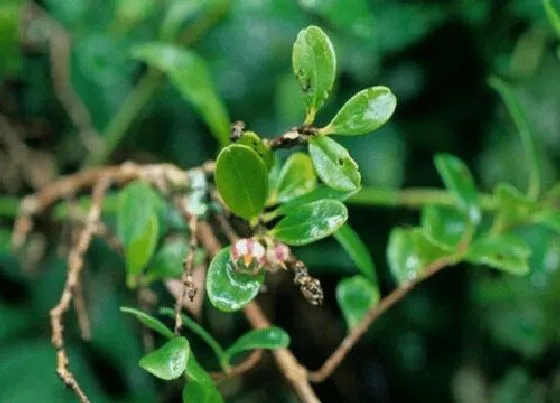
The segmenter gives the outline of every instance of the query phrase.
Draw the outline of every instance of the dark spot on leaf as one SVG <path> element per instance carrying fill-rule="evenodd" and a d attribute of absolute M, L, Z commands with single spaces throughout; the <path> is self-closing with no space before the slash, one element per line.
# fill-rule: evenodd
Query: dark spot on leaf
<path fill-rule="evenodd" d="M 344 158 L 340 157 L 338 159 L 338 164 L 341 166 L 345 165 L 344 164 Z"/>

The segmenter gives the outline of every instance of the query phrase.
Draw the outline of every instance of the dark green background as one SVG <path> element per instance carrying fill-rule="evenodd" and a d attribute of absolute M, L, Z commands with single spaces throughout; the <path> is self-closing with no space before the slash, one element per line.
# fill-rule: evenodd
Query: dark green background
<path fill-rule="evenodd" d="M 310 24 L 320 25 L 332 38 L 337 56 L 338 74 L 332 97 L 317 118 L 326 124 L 343 102 L 361 88 L 385 84 L 397 94 L 399 105 L 391 122 L 373 135 L 340 139 L 359 163 L 365 185 L 393 189 L 412 186 L 442 186 L 431 161 L 435 152 L 450 152 L 468 162 L 482 190 L 489 191 L 500 181 L 526 189 L 527 167 L 517 134 L 497 94 L 488 87 L 487 79 L 494 74 L 511 81 L 527 114 L 541 153 L 545 191 L 558 179 L 560 150 L 560 64 L 557 54 L 559 42 L 538 0 L 371 1 L 361 0 L 241 0 L 228 2 L 224 16 L 197 40 L 192 48 L 205 58 L 232 119 L 246 121 L 249 128 L 263 135 L 274 136 L 302 122 L 303 108 L 291 66 L 291 47 L 298 31 Z M 449 269 L 425 283 L 376 323 L 331 379 L 315 388 L 323 401 L 374 402 L 560 402 L 560 239 L 542 230 L 526 230 L 533 250 L 531 275 L 521 278 L 504 276 L 485 268 L 461 266 Z M 55 378 L 48 312 L 60 295 L 66 267 L 63 245 L 68 245 L 68 227 L 47 219 L 40 220 L 34 246 L 44 246 L 42 259 L 18 259 L 7 249 L 11 223 L 9 205 L 0 216 L 0 401 L 14 403 L 74 401 Z M 176 402 L 179 385 L 158 383 L 136 366 L 142 351 L 139 325 L 118 312 L 119 305 L 135 305 L 135 296 L 124 286 L 124 263 L 99 240 L 90 249 L 85 279 L 94 337 L 90 344 L 81 343 L 76 329 L 68 332 L 72 365 L 94 402 Z M 155 39 L 163 1 L 145 18 L 135 24 L 115 14 L 115 0 L 48 0 L 39 3 L 74 37 L 71 62 L 72 84 L 91 112 L 95 127 L 102 133 L 145 68 L 129 58 L 127 52 L 131 45 Z M 17 17 L 14 0 L 0 3 L 0 112 L 17 128 L 25 144 L 45 157 L 57 175 L 77 171 L 88 153 L 53 91 L 48 50 L 39 23 L 25 25 L 38 38 L 32 46 L 18 46 L 5 34 Z M 324 285 L 326 303 L 321 309 L 307 305 L 285 275 L 276 278 L 260 301 L 274 313 L 273 321 L 291 334 L 293 351 L 309 368 L 317 368 L 343 336 L 345 327 L 334 298 L 334 287 L 341 277 L 357 273 L 351 261 L 333 240 L 327 240 L 297 251 Z M 164 84 L 143 109 L 112 156 L 111 161 L 171 162 L 186 168 L 216 156 L 217 145 L 202 120 L 169 83 Z M 350 206 L 350 222 L 371 249 L 384 295 L 394 286 L 386 265 L 385 250 L 390 227 L 417 225 L 418 213 L 399 209 Z M 243 378 L 224 382 L 222 391 L 230 402 L 296 401 L 269 359 Z M 208 309 L 203 323 L 226 345 L 248 328 L 241 315 L 227 315 Z M 22 196 L 32 189 L 23 169 L 9 170 L 12 161 L 0 153 L 0 194 Z M 207 368 L 216 368 L 209 351 L 193 338 L 193 347 Z M 122 1 L 125 10 L 134 11 L 140 2 Z M 204 16 L 204 12 L 185 22 L 186 29 Z M 223 2 L 214 1 L 207 8 L 225 7 Z M 68 329 L 77 328 L 70 318 Z M 173 303 L 163 297 L 161 304 Z"/>

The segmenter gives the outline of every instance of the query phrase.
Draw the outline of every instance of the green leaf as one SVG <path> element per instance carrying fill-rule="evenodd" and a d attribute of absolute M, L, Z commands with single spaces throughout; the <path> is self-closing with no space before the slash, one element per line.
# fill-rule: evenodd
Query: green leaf
<path fill-rule="evenodd" d="M 123 26 L 130 27 L 143 21 L 156 12 L 158 5 L 154 0 L 116 0 L 115 8 L 115 16 L 118 23 L 119 27 Z"/>
<path fill-rule="evenodd" d="M 329 236 L 341 227 L 348 218 L 348 212 L 344 204 L 339 201 L 333 200 L 321 200 L 306 204 L 288 212 L 286 216 L 278 222 L 274 228 L 269 232 L 270 236 L 283 242 L 289 245 L 298 246 L 307 244 Z"/>
<path fill-rule="evenodd" d="M 121 312 L 130 314 L 136 317 L 138 321 L 153 330 L 167 338 L 171 339 L 175 337 L 173 332 L 167 328 L 167 326 L 155 318 L 145 313 L 134 308 L 128 307 L 120 307 Z"/>
<path fill-rule="evenodd" d="M 140 367 L 149 372 L 159 379 L 168 380 L 172 380 L 181 377 L 186 367 L 190 352 L 190 347 L 188 341 L 183 337 L 176 337 L 166 343 L 160 348 L 144 356 L 139 362 Z"/>
<path fill-rule="evenodd" d="M 374 264 L 367 248 L 362 241 L 357 233 L 346 223 L 338 231 L 333 234 L 334 238 L 338 241 L 354 262 L 362 274 L 372 282 L 372 283 L 377 284 L 377 277 L 375 271 Z"/>
<path fill-rule="evenodd" d="M 294 44 L 292 57 L 293 61 L 293 68 L 300 86 L 303 92 L 306 115 L 304 125 L 311 125 L 314 120 L 316 112 L 320 109 L 328 97 L 334 82 L 336 67 L 336 63 L 334 50 L 329 38 L 319 27 L 314 26 L 310 26 L 299 32 Z"/>
<path fill-rule="evenodd" d="M 459 201 L 461 206 L 466 212 L 471 222 L 476 224 L 480 221 L 481 217 L 479 194 L 477 190 L 469 168 L 457 157 L 447 154 L 437 154 L 434 160 L 436 168 L 444 183 L 447 189 L 454 193 Z"/>
<path fill-rule="evenodd" d="M 361 176 L 356 163 L 345 148 L 329 137 L 323 136 L 319 136 L 310 138 L 308 144 L 309 153 L 311 157 L 316 171 L 318 175 L 325 184 L 337 190 L 345 192 L 352 192 L 360 189 L 361 180 Z"/>
<path fill-rule="evenodd" d="M 216 168 L 216 183 L 221 196 L 232 212 L 241 217 L 249 220 L 258 216 L 264 208 L 268 192 L 268 176 L 266 167 L 261 157 L 253 150 L 247 146 L 234 144 L 227 147 L 223 148 L 218 157 Z"/>
<path fill-rule="evenodd" d="M 0 6 L 0 53 L 2 56 L 0 59 L 0 81 L 3 81 L 4 75 L 13 76 L 19 72 L 21 65 L 20 34 L 21 25 L 24 21 L 23 16 L 25 2 L 20 0 L 3 0 Z"/>
<path fill-rule="evenodd" d="M 560 11 L 557 10 L 553 4 L 553 0 L 544 0 L 545 11 L 550 22 L 559 37 L 560 37 Z"/>
<path fill-rule="evenodd" d="M 342 135 L 351 136 L 367 134 L 379 128 L 385 124 L 393 114 L 396 108 L 397 100 L 391 90 L 385 87 L 372 87 L 358 92 L 349 100 L 345 103 L 332 120 L 329 125 L 324 128 L 320 129 L 319 133 L 327 135 Z"/>
<path fill-rule="evenodd" d="M 183 261 L 187 255 L 189 249 L 187 241 L 182 237 L 178 237 L 166 241 L 162 247 L 158 250 L 151 261 L 150 261 L 146 270 L 146 276 L 151 280 L 162 278 L 180 278 L 183 272 Z"/>
<path fill-rule="evenodd" d="M 407 229 L 395 228 L 390 234 L 387 252 L 387 258 L 390 269 L 400 286 L 422 277 L 425 269 L 428 265 L 441 258 L 449 255 L 449 253 L 430 240 L 422 230 L 418 228 Z"/>
<path fill-rule="evenodd" d="M 251 148 L 262 158 L 266 165 L 269 170 L 273 167 L 274 163 L 274 154 L 271 150 L 258 135 L 254 132 L 250 131 L 245 131 L 236 144 L 245 145 Z"/>
<path fill-rule="evenodd" d="M 452 251 L 456 249 L 464 234 L 467 229 L 467 218 L 465 213 L 452 207 L 430 205 L 426 205 L 423 209 L 421 218 L 422 226 L 425 232 L 426 236 L 444 250 Z"/>
<path fill-rule="evenodd" d="M 194 1 L 174 0 L 166 1 L 166 12 L 160 27 L 160 36 L 163 41 L 168 42 L 173 42 L 185 20 L 197 14 L 208 6 L 211 1 L 205 0 Z"/>
<path fill-rule="evenodd" d="M 533 213 L 538 209 L 538 204 L 517 190 L 514 186 L 504 183 L 499 183 L 495 189 L 495 194 L 498 205 L 498 214 L 503 225 L 508 225 L 528 221 Z"/>
<path fill-rule="evenodd" d="M 118 199 L 117 222 L 117 231 L 119 239 L 122 241 L 124 249 L 128 276 L 131 279 L 139 275 L 146 266 L 154 253 L 157 241 L 159 224 L 158 219 L 158 210 L 161 206 L 161 200 L 149 184 L 138 181 L 128 184 L 119 194 Z"/>
<path fill-rule="evenodd" d="M 510 234 L 492 236 L 488 235 L 475 240 L 470 247 L 466 257 L 467 260 L 473 264 L 486 265 L 496 269 L 502 270 L 515 275 L 525 275 L 529 273 L 529 259 L 532 251 L 522 239 Z"/>
<path fill-rule="evenodd" d="M 528 196 L 535 201 L 538 196 L 540 187 L 541 176 L 540 167 L 540 159 L 527 118 L 513 90 L 507 83 L 496 77 L 490 78 L 490 86 L 498 92 L 506 106 L 506 107 L 514 122 L 519 134 L 528 161 L 529 169 L 529 177 Z"/>
<path fill-rule="evenodd" d="M 379 290 L 366 278 L 360 275 L 344 279 L 340 281 L 336 288 L 336 299 L 341 309 L 346 322 L 349 328 L 355 327 L 366 315 L 369 310 L 378 303 L 380 299 Z"/>
<path fill-rule="evenodd" d="M 209 126 L 212 133 L 222 146 L 229 143 L 230 127 L 230 121 L 225 107 L 218 95 L 207 67 L 203 59 L 193 52 L 175 45 L 162 43 L 148 43 L 135 46 L 132 51 L 133 57 L 144 62 L 153 67 L 162 71 L 167 74 L 171 82 L 186 100 L 192 103 Z"/>
<path fill-rule="evenodd" d="M 316 187 L 316 177 L 311 159 L 306 154 L 297 152 L 291 155 L 283 166 L 279 176 L 276 193 L 276 200 L 279 202 L 286 202 L 311 191 Z"/>
<path fill-rule="evenodd" d="M 289 201 L 281 205 L 276 211 L 279 214 L 284 215 L 292 210 L 309 203 L 321 200 L 327 199 L 343 201 L 350 197 L 355 192 L 341 192 L 323 184 L 319 184 L 310 192 Z"/>
<path fill-rule="evenodd" d="M 239 338 L 226 350 L 226 354 L 230 357 L 241 352 L 260 349 L 271 350 L 285 348 L 289 345 L 290 339 L 289 335 L 282 329 L 273 325 L 272 327 L 250 331 Z"/>
<path fill-rule="evenodd" d="M 223 400 L 213 381 L 210 376 L 200 365 L 191 353 L 186 368 L 186 373 L 189 379 L 184 387 L 182 397 L 183 403 L 190 403 L 194 402 L 199 403 L 222 403 Z"/>
<path fill-rule="evenodd" d="M 251 275 L 243 274 L 237 271 L 230 260 L 230 252 L 229 248 L 224 248 L 215 256 L 209 266 L 207 278 L 207 290 L 210 301 L 215 307 L 225 312 L 235 311 L 240 309 L 254 298 L 258 293 L 264 281 L 264 272 L 257 275 Z"/>

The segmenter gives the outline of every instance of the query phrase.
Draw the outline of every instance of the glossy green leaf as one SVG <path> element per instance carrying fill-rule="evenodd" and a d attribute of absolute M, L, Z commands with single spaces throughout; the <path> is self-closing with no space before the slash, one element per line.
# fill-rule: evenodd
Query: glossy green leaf
<path fill-rule="evenodd" d="M 467 217 L 465 213 L 452 207 L 430 205 L 426 205 L 422 211 L 421 222 L 426 235 L 434 242 L 438 244 L 441 248 L 451 251 L 455 250 L 468 228 L 467 221 Z"/>
<path fill-rule="evenodd" d="M 182 399 L 184 403 L 222 403 L 223 400 L 212 379 L 208 373 L 203 369 L 191 353 L 185 371 L 188 378 L 189 378 L 183 390 Z"/>
<path fill-rule="evenodd" d="M 355 327 L 366 315 L 370 308 L 376 305 L 380 299 L 379 290 L 366 278 L 358 275 L 350 278 L 346 278 L 340 281 L 336 288 L 336 299 L 349 328 Z"/>
<path fill-rule="evenodd" d="M 512 88 L 505 82 L 497 77 L 490 78 L 490 86 L 498 92 L 502 99 L 518 131 L 523 147 L 525 151 L 529 168 L 529 177 L 528 194 L 530 198 L 536 200 L 539 194 L 541 177 L 540 159 L 527 117 Z"/>
<path fill-rule="evenodd" d="M 144 356 L 139 362 L 140 367 L 149 372 L 159 379 L 168 380 L 172 380 L 181 377 L 185 370 L 190 352 L 190 347 L 188 341 L 183 337 L 176 337 L 167 342 L 160 348 Z"/>
<path fill-rule="evenodd" d="M 272 327 L 250 331 L 239 338 L 226 350 L 226 354 L 230 357 L 241 352 L 260 349 L 271 350 L 285 348 L 289 345 L 290 339 L 289 335 L 282 329 L 273 325 Z"/>
<path fill-rule="evenodd" d="M 553 0 L 544 0 L 545 11 L 550 22 L 559 37 L 560 37 L 560 8 L 556 8 L 553 4 Z"/>
<path fill-rule="evenodd" d="M 162 247 L 156 252 L 153 259 L 149 263 L 146 270 L 146 277 L 150 280 L 161 278 L 180 278 L 183 272 L 183 261 L 187 255 L 189 249 L 186 239 L 181 237 L 177 237 L 166 241 Z"/>
<path fill-rule="evenodd" d="M 223 148 L 218 157 L 216 168 L 216 183 L 219 191 L 224 201 L 232 212 L 245 219 L 251 219 L 256 217 L 261 213 L 264 208 L 268 192 L 268 176 L 266 167 L 261 157 L 253 150 L 247 146 L 234 144 L 227 147 Z"/>
<path fill-rule="evenodd" d="M 313 190 L 316 184 L 316 177 L 311 159 L 306 154 L 297 152 L 291 155 L 287 160 L 281 170 L 278 181 L 276 193 L 276 200 L 279 202 L 286 202 Z"/>
<path fill-rule="evenodd" d="M 299 84 L 302 89 L 306 113 L 305 124 L 310 126 L 313 122 L 316 114 L 328 97 L 334 82 L 336 67 L 336 63 L 334 50 L 329 38 L 319 27 L 314 26 L 310 26 L 299 32 L 294 44 L 292 57 L 293 67 L 295 73 Z"/>
<path fill-rule="evenodd" d="M 339 201 L 333 200 L 322 200 L 303 205 L 288 212 L 286 216 L 278 222 L 274 228 L 268 233 L 273 237 L 289 245 L 298 246 L 307 244 L 329 236 L 340 228 L 348 218 L 348 212 L 344 204 Z"/>
<path fill-rule="evenodd" d="M 279 214 L 284 215 L 292 210 L 309 203 L 326 199 L 344 201 L 355 192 L 344 192 L 336 190 L 328 186 L 321 184 L 319 184 L 310 192 L 282 204 L 276 211 Z"/>
<path fill-rule="evenodd" d="M 434 160 L 437 170 L 447 188 L 454 193 L 459 201 L 461 206 L 467 213 L 471 222 L 476 223 L 480 222 L 481 216 L 479 194 L 476 188 L 473 178 L 469 169 L 459 158 L 448 154 L 437 154 Z"/>
<path fill-rule="evenodd" d="M 149 65 L 166 73 L 174 86 L 186 100 L 193 104 L 210 128 L 212 133 L 222 146 L 229 143 L 230 127 L 230 121 L 225 107 L 218 95 L 207 67 L 203 59 L 193 52 L 175 45 L 162 43 L 147 43 L 133 48 L 132 54 L 134 58 L 145 62 Z"/>
<path fill-rule="evenodd" d="M 118 199 L 117 222 L 117 233 L 119 238 L 123 244 L 128 275 L 130 280 L 140 274 L 146 266 L 154 253 L 157 241 L 159 228 L 158 215 L 158 211 L 161 207 L 161 200 L 149 184 L 138 181 L 128 184 L 119 194 Z"/>
<path fill-rule="evenodd" d="M 473 264 L 486 265 L 496 269 L 502 270 L 515 275 L 526 275 L 530 272 L 529 261 L 531 251 L 525 242 L 516 236 L 509 234 L 492 236 L 488 235 L 475 240 L 470 247 L 466 257 L 467 260 Z"/>
<path fill-rule="evenodd" d="M 418 228 L 406 229 L 396 228 L 391 231 L 387 252 L 387 258 L 390 269 L 398 284 L 402 285 L 422 277 L 425 269 L 431 263 L 441 258 L 449 255 L 449 253 L 430 240 L 422 230 Z"/>
<path fill-rule="evenodd" d="M 361 176 L 356 163 L 345 148 L 329 137 L 323 136 L 317 136 L 309 139 L 308 145 L 309 153 L 311 157 L 316 171 L 318 175 L 325 184 L 337 190 L 345 192 L 350 192 L 358 190 L 361 184 Z"/>
<path fill-rule="evenodd" d="M 245 131 L 236 144 L 245 145 L 253 149 L 263 160 L 268 169 L 271 169 L 274 163 L 274 155 L 269 146 L 267 146 L 263 140 L 254 132 L 250 131 Z"/>
<path fill-rule="evenodd" d="M 393 114 L 396 108 L 397 100 L 391 90 L 385 87 L 373 87 L 358 92 L 349 100 L 345 103 L 332 120 L 329 125 L 319 131 L 321 134 L 344 135 L 351 136 L 367 134 L 379 128 L 385 124 Z"/>
<path fill-rule="evenodd" d="M 360 238 L 358 234 L 346 223 L 337 231 L 333 235 L 354 262 L 361 273 L 373 283 L 377 285 L 377 278 L 374 265 L 367 247 Z"/>
<path fill-rule="evenodd" d="M 264 272 L 257 275 L 251 275 L 243 274 L 237 271 L 230 261 L 229 248 L 224 248 L 215 256 L 209 266 L 207 278 L 207 290 L 210 301 L 215 307 L 225 312 L 235 311 L 240 309 L 254 298 L 258 293 L 264 281 Z"/>
<path fill-rule="evenodd" d="M 134 308 L 126 307 L 121 307 L 120 310 L 121 312 L 130 314 L 136 317 L 138 321 L 153 330 L 167 338 L 171 339 L 175 336 L 173 332 L 167 328 L 167 326 L 160 321 L 153 317 L 145 313 Z"/>

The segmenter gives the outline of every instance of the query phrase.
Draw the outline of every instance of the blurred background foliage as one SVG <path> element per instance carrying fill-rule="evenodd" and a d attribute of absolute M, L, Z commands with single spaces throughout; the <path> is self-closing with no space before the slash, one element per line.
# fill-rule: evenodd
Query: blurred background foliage
<path fill-rule="evenodd" d="M 435 152 L 455 153 L 470 165 L 482 189 L 489 192 L 497 182 L 508 182 L 525 189 L 528 168 L 515 128 L 497 94 L 489 88 L 488 78 L 495 74 L 512 82 L 538 141 L 546 191 L 560 176 L 560 91 L 559 34 L 547 19 L 543 3 L 537 0 L 389 0 L 43 0 L 32 6 L 21 0 L 3 0 L 0 4 L 0 114 L 17 136 L 11 141 L 6 124 L 0 127 L 0 352 L 0 401 L 13 403 L 72 401 L 73 397 L 56 379 L 53 353 L 47 312 L 59 298 L 66 269 L 65 252 L 71 235 L 65 223 L 45 219 L 26 247 L 25 258 L 14 256 L 8 246 L 15 207 L 14 200 L 62 174 L 79 170 L 92 151 L 99 147 L 131 94 L 146 77 L 146 66 L 129 57 L 131 46 L 159 39 L 163 20 L 169 29 L 180 28 L 179 40 L 204 58 L 232 120 L 244 120 L 252 130 L 271 137 L 301 123 L 304 111 L 291 67 L 291 48 L 297 32 L 309 23 L 322 26 L 332 39 L 337 53 L 338 75 L 332 98 L 317 120 L 323 124 L 357 90 L 374 85 L 388 85 L 400 100 L 395 117 L 375 135 L 342 139 L 360 166 L 366 186 L 389 188 L 441 186 L 431 160 Z M 526 227 L 517 231 L 532 246 L 531 275 L 516 278 L 464 265 L 446 271 L 421 286 L 374 325 L 330 380 L 316 387 L 323 401 L 374 402 L 560 402 L 560 237 L 542 228 Z M 93 334 L 92 343 L 81 343 L 76 329 L 68 333 L 72 364 L 93 402 L 173 402 L 177 388 L 161 385 L 136 365 L 143 352 L 139 325 L 119 313 L 119 305 L 135 305 L 135 296 L 125 287 L 123 261 L 99 240 L 90 249 L 85 277 Z M 216 156 L 217 144 L 204 121 L 168 81 L 156 80 L 140 95 L 145 96 L 107 161 L 170 162 L 186 168 Z M 334 300 L 334 286 L 340 278 L 358 272 L 337 243 L 329 239 L 297 251 L 325 286 L 326 304 L 319 309 L 307 305 L 285 278 L 276 278 L 260 301 L 275 313 L 273 321 L 291 334 L 293 350 L 309 368 L 317 367 L 342 337 L 346 327 Z M 360 205 L 350 208 L 350 222 L 370 248 L 384 294 L 395 285 L 386 266 L 385 251 L 389 228 L 417 224 L 417 212 Z M 230 402 L 296 401 L 270 362 L 242 378 L 223 382 L 221 390 Z M 56 58 L 66 35 L 70 35 L 69 75 L 72 86 L 91 114 L 91 123 L 99 137 L 77 127 L 57 92 Z M 232 342 L 247 326 L 241 315 L 226 315 L 207 309 L 203 321 L 219 340 Z M 204 356 L 205 346 L 193 341 L 194 349 Z M 209 353 L 206 368 L 216 367 Z"/>

